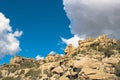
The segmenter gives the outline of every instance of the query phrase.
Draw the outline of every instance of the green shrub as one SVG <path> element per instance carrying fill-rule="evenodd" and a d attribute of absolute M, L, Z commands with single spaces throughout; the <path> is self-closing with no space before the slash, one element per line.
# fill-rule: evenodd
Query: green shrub
<path fill-rule="evenodd" d="M 79 49 L 78 52 L 79 53 L 82 51 Z"/>
<path fill-rule="evenodd" d="M 95 49 L 96 51 L 96 47 L 99 46 L 99 43 L 96 43 L 92 44 L 88 47 Z"/>
<path fill-rule="evenodd" d="M 16 80 L 12 77 L 6 77 L 1 80 Z"/>
<path fill-rule="evenodd" d="M 103 52 L 104 50 L 105 49 L 101 47 L 103 46 L 98 46 L 98 51 Z"/>
<path fill-rule="evenodd" d="M 118 50 L 118 53 L 120 53 L 120 50 Z"/>
<path fill-rule="evenodd" d="M 21 63 L 20 67 L 21 65 L 21 68 L 30 68 L 34 67 L 34 63 L 26 61 L 26 62 Z"/>
<path fill-rule="evenodd" d="M 81 50 L 80 52 L 81 54 L 85 54 L 87 52 L 85 50 Z"/>
<path fill-rule="evenodd" d="M 31 76 L 32 77 L 38 77 L 41 72 L 41 70 L 33 71 L 35 70 L 32 70 L 28 71 L 25 75 L 25 77 Z"/>
<path fill-rule="evenodd" d="M 109 48 L 106 48 L 104 51 L 104 55 L 107 57 L 109 57 L 113 54 L 115 53 Z"/>
<path fill-rule="evenodd" d="M 2 72 L 0 70 L 0 78 L 2 78 Z"/>
<path fill-rule="evenodd" d="M 22 69 L 26 68 L 39 67 L 40 65 L 38 61 L 33 62 L 31 61 L 26 61 L 22 63 L 21 62 L 20 66 Z"/>
<path fill-rule="evenodd" d="M 24 74 L 25 72 L 25 70 L 21 70 L 20 74 Z"/>
<path fill-rule="evenodd" d="M 116 50 L 120 50 L 120 41 L 118 41 L 116 45 Z"/>
<path fill-rule="evenodd" d="M 17 70 L 19 69 L 19 67 L 14 65 L 15 66 L 11 66 L 8 68 L 8 72 L 13 73 Z"/>
<path fill-rule="evenodd" d="M 116 64 L 115 69 L 115 74 L 120 77 L 120 61 Z"/>
<path fill-rule="evenodd" d="M 47 70 L 43 70 L 45 71 L 42 73 L 47 74 L 48 77 L 52 77 L 54 75 L 49 71 Z"/>
<path fill-rule="evenodd" d="M 97 48 L 98 47 L 95 46 L 91 47 L 93 50 L 97 50 Z"/>
<path fill-rule="evenodd" d="M 77 55 L 79 53 L 75 52 L 71 54 L 71 57 L 73 57 Z"/>
<path fill-rule="evenodd" d="M 19 76 L 14 79 L 16 80 L 21 80 L 21 76 Z"/>
<path fill-rule="evenodd" d="M 37 68 L 40 66 L 39 62 L 36 61 L 34 64 Z"/>
<path fill-rule="evenodd" d="M 101 46 L 98 47 L 98 51 L 103 52 L 106 57 L 109 57 L 115 53 L 113 52 L 114 46 L 110 45 L 112 46 L 107 46 L 104 48 Z"/>

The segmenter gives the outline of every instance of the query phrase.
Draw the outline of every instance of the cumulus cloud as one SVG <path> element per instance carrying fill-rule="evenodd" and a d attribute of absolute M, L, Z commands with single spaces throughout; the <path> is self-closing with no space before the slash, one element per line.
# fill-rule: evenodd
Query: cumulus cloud
<path fill-rule="evenodd" d="M 92 37 L 96 37 L 100 35 L 105 34 L 112 38 L 120 39 L 120 35 L 119 37 L 120 31 L 120 0 L 63 0 L 64 9 L 65 9 L 67 15 L 71 22 L 70 27 L 71 33 L 75 35 L 77 34 L 78 36 L 85 35 L 86 37 L 90 36 Z"/>
<path fill-rule="evenodd" d="M 45 58 L 43 57 L 39 55 L 38 55 L 34 58 L 37 60 L 43 60 Z"/>
<path fill-rule="evenodd" d="M 53 55 L 57 53 L 54 51 L 52 51 L 48 54 L 52 54 Z M 64 56 L 64 54 L 59 54 L 60 56 Z"/>
<path fill-rule="evenodd" d="M 60 56 L 64 56 L 64 54 L 60 54 Z"/>
<path fill-rule="evenodd" d="M 0 13 L 0 58 L 5 56 L 6 55 L 14 55 L 21 50 L 19 46 L 20 44 L 19 40 L 17 38 L 21 36 L 23 32 L 21 31 L 17 31 L 13 32 L 12 27 L 10 25 L 10 20 L 3 15 L 5 14 Z"/>
<path fill-rule="evenodd" d="M 76 47 L 78 46 L 78 42 L 79 40 L 83 40 L 85 38 L 81 38 L 76 35 L 73 35 L 75 36 L 69 39 L 66 39 L 62 37 L 61 38 L 62 42 L 68 45 L 71 44 Z"/>
<path fill-rule="evenodd" d="M 54 51 L 52 51 L 48 54 L 56 54 L 56 52 Z"/>

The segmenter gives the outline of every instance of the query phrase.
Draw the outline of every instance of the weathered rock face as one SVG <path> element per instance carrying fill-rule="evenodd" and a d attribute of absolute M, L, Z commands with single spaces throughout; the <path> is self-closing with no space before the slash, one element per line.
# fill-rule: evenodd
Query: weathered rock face
<path fill-rule="evenodd" d="M 107 80 L 111 78 L 112 76 L 112 78 L 116 76 L 114 75 L 115 73 L 114 74 L 115 70 L 114 71 L 115 68 L 114 67 L 117 62 L 118 61 L 120 61 L 118 59 L 114 57 L 114 58 L 109 57 L 111 58 L 103 58 L 102 61 L 97 60 L 99 59 L 95 59 L 88 57 L 80 57 L 82 58 L 78 61 L 74 61 L 76 62 L 74 65 L 74 67 L 79 68 L 81 68 L 81 72 L 82 72 L 87 75 L 90 79 L 97 80 Z"/>
<path fill-rule="evenodd" d="M 21 59 L 23 58 L 19 56 L 15 56 L 14 58 L 10 60 L 10 65 L 13 65 L 17 63 L 21 63 L 23 60 Z"/>
<path fill-rule="evenodd" d="M 63 57 L 57 54 L 50 54 L 45 58 L 46 62 L 53 62 L 61 59 Z"/>
<path fill-rule="evenodd" d="M 96 46 L 96 47 L 100 46 L 104 48 L 105 47 L 109 46 L 107 45 L 112 45 L 118 43 L 115 41 L 116 40 L 110 39 L 105 35 L 101 35 L 103 36 L 99 36 L 98 38 L 89 38 L 85 40 L 81 40 L 78 42 L 79 46 L 80 51 L 81 50 L 85 50 L 89 47 Z"/>
<path fill-rule="evenodd" d="M 65 49 L 64 51 L 66 55 L 69 55 L 75 51 L 75 47 L 71 44 L 69 44 Z"/>
<path fill-rule="evenodd" d="M 34 62 L 36 60 L 28 58 L 23 58 L 19 56 L 13 56 L 15 57 L 10 60 L 10 65 L 18 65 L 26 61 L 30 62 Z"/>
<path fill-rule="evenodd" d="M 19 56 L 15 56 L 14 58 L 10 60 L 10 65 L 7 65 L 5 64 L 0 67 L 0 80 L 2 80 L 5 78 L 10 78 L 10 80 L 51 80 L 78 80 L 76 79 L 85 80 L 120 80 L 118 76 L 120 75 L 116 75 L 115 69 L 116 65 L 120 60 L 120 41 L 116 41 L 112 39 L 109 39 L 107 36 L 103 35 L 96 38 L 89 38 L 85 40 L 81 40 L 77 43 L 80 45 L 76 48 L 72 45 L 71 44 L 66 47 L 65 51 L 65 55 L 61 56 L 58 54 L 50 54 L 43 60 L 36 60 L 28 58 L 23 58 Z M 12 77 L 14 78 L 11 78 Z"/>

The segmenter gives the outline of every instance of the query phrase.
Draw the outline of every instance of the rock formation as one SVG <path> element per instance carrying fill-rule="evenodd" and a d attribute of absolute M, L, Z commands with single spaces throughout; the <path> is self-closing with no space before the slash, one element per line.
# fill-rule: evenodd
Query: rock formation
<path fill-rule="evenodd" d="M 58 55 L 60 54 L 49 54 L 45 59 L 41 60 L 36 60 L 28 58 L 23 58 L 19 56 L 16 56 L 10 60 L 10 64 L 3 64 L 0 68 L 0 80 L 120 80 L 120 41 L 108 38 L 106 35 L 102 35 L 97 38 L 88 38 L 85 40 L 81 40 L 77 43 L 80 45 L 76 48 L 72 45 L 71 44 L 66 47 L 65 50 L 65 55 L 63 56 Z"/>

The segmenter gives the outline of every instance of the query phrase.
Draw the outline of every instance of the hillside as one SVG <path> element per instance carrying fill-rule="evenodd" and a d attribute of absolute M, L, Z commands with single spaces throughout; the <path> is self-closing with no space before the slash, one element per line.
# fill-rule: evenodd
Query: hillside
<path fill-rule="evenodd" d="M 45 59 L 41 60 L 36 60 L 28 58 L 24 58 L 19 56 L 15 56 L 14 58 L 10 60 L 10 65 L 4 64 L 0 67 L 0 80 L 120 80 L 120 41 L 108 38 L 106 35 L 102 35 L 97 38 L 88 38 L 85 40 L 79 40 L 78 44 L 80 45 L 77 48 L 70 44 L 71 45 L 66 46 L 65 51 L 65 55 L 62 56 L 58 54 L 49 54 Z"/>

